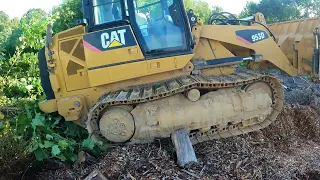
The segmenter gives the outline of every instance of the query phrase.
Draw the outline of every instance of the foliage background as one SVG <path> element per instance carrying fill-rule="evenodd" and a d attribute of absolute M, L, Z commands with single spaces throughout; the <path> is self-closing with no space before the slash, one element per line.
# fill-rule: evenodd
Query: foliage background
<path fill-rule="evenodd" d="M 57 33 L 72 27 L 75 20 L 82 18 L 81 7 L 81 0 L 64 0 L 61 5 L 53 8 L 52 12 L 48 13 L 40 9 L 31 9 L 20 18 L 10 19 L 8 15 L 0 10 L 0 174 L 6 173 L 15 173 L 18 177 L 34 162 L 33 159 L 40 161 L 51 159 L 57 159 L 62 161 L 71 162 L 75 162 L 77 153 L 82 150 L 89 150 L 98 155 L 106 149 L 102 144 L 94 144 L 83 129 L 71 123 L 64 122 L 62 118 L 56 114 L 43 114 L 38 107 L 38 102 L 44 99 L 43 91 L 40 82 L 37 55 L 38 50 L 44 46 L 46 27 L 48 23 L 53 23 L 53 32 Z M 303 18 L 315 16 L 320 16 L 320 0 L 262 0 L 258 3 L 248 2 L 239 17 L 244 17 L 249 16 L 257 12 L 262 12 L 269 23 L 281 21 L 293 20 Z M 203 0 L 184 0 L 186 9 L 193 9 L 196 15 L 207 22 L 210 15 L 214 12 L 222 11 L 221 7 L 210 7 L 208 3 Z M 15 167 L 13 172 L 11 167 Z M 19 167 L 24 170 L 19 171 Z"/>
<path fill-rule="evenodd" d="M 320 0 L 261 0 L 257 3 L 253 2 L 247 2 L 246 6 L 240 14 L 239 17 L 247 17 L 257 12 L 263 13 L 268 23 L 273 23 L 301 19 L 311 17 L 320 17 Z"/>

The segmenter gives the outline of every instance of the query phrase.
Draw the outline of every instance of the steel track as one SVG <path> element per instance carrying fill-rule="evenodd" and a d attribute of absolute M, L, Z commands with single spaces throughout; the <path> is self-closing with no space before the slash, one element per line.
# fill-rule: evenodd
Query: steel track
<path fill-rule="evenodd" d="M 229 88 L 242 87 L 253 83 L 262 81 L 268 84 L 272 89 L 273 96 L 272 100 L 273 102 L 272 106 L 273 110 L 271 114 L 266 119 L 266 120 L 258 124 L 243 127 L 241 123 L 237 125 L 232 125 L 221 128 L 214 128 L 206 132 L 194 132 L 190 133 L 190 137 L 193 144 L 213 139 L 227 138 L 229 137 L 236 136 L 265 128 L 275 121 L 282 110 L 284 99 L 284 93 L 282 85 L 277 78 L 267 75 L 260 74 L 253 71 L 246 71 L 237 72 L 231 75 L 217 76 L 211 76 L 207 77 L 200 75 L 190 75 L 155 83 L 131 87 L 129 87 L 125 90 L 121 90 L 103 95 L 100 99 L 90 110 L 87 117 L 84 121 L 91 136 L 99 136 L 98 121 L 102 112 L 108 107 L 126 105 L 136 105 L 158 100 L 164 98 L 193 89 L 199 89 L 216 90 L 224 88 Z"/>

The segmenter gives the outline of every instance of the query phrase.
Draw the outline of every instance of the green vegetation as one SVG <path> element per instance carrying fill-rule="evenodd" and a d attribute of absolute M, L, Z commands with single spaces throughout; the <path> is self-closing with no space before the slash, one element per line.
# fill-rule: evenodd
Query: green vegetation
<path fill-rule="evenodd" d="M 45 114 L 40 111 L 38 107 L 38 102 L 44 99 L 43 91 L 40 82 L 37 55 L 38 50 L 44 46 L 45 40 L 46 27 L 48 23 L 54 23 L 54 29 L 55 33 L 71 27 L 73 22 L 80 17 L 80 7 L 77 12 L 75 4 L 79 7 L 80 4 L 78 0 L 66 0 L 61 6 L 54 8 L 53 13 L 49 14 L 40 9 L 30 9 L 24 16 L 19 19 L 10 19 L 4 12 L 0 11 L 0 165 L 0 174 L 12 174 L 14 178 L 20 177 L 25 171 L 34 159 L 41 161 L 49 159 L 57 159 L 61 161 L 72 162 L 76 161 L 77 153 L 82 150 L 91 150 L 97 154 L 105 148 L 95 148 L 98 150 L 93 151 L 95 144 L 89 139 L 86 130 L 72 123 L 65 122 L 61 117 L 56 114 Z"/>
<path fill-rule="evenodd" d="M 264 14 L 266 19 L 268 23 L 272 23 L 279 22 L 288 21 L 306 18 L 316 16 L 320 16 L 320 0 L 261 0 L 261 1 L 257 3 L 253 2 L 247 2 L 246 6 L 242 12 L 241 11 L 240 17 L 245 17 L 250 16 L 256 12 L 260 12 Z"/>
<path fill-rule="evenodd" d="M 185 5 L 186 9 L 193 9 L 195 15 L 202 19 L 204 23 L 207 23 L 212 13 L 220 12 L 223 10 L 222 8 L 217 6 L 211 7 L 210 6 L 206 1 L 200 0 L 184 0 Z"/>

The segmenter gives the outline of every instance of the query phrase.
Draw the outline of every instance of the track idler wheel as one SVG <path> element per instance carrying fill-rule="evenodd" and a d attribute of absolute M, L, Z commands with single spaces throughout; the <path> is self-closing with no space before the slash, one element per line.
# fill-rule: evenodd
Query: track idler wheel
<path fill-rule="evenodd" d="M 106 138 L 108 140 L 115 143 L 123 143 L 129 141 L 132 137 L 134 135 L 135 129 L 134 119 L 130 112 L 120 108 L 113 108 L 108 110 L 102 115 L 102 116 L 100 120 L 99 127 L 102 136 Z"/>
<path fill-rule="evenodd" d="M 260 81 L 261 82 L 256 82 L 247 86 L 246 86 L 245 90 L 248 92 L 255 89 L 259 89 L 259 88 L 264 90 L 269 96 L 273 101 L 274 99 L 272 89 L 266 82 Z"/>

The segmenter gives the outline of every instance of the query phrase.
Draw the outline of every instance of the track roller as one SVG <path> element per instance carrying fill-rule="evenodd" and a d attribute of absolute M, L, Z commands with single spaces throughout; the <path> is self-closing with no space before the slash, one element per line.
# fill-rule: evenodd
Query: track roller
<path fill-rule="evenodd" d="M 199 90 L 197 89 L 193 89 L 191 90 L 190 90 L 186 92 L 186 96 L 190 101 L 195 102 L 199 100 L 201 96 L 201 94 Z"/>

